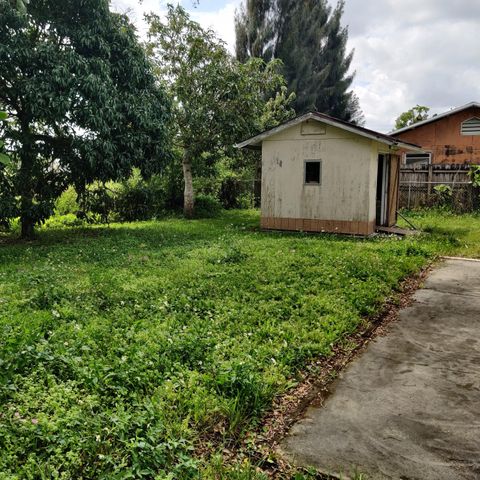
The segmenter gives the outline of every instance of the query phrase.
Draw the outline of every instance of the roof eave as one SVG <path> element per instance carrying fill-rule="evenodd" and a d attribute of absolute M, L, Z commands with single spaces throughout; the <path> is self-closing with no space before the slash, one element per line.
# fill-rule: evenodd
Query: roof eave
<path fill-rule="evenodd" d="M 291 120 L 277 126 L 271 129 L 265 131 L 257 135 L 235 145 L 235 147 L 240 149 L 245 148 L 249 148 L 249 146 L 262 148 L 260 147 L 264 139 L 276 134 L 284 130 L 285 129 L 295 125 L 309 119 L 314 118 L 313 113 L 308 113 L 297 117 Z"/>
<path fill-rule="evenodd" d="M 372 131 L 360 131 L 357 127 L 328 118 L 320 114 L 313 112 L 302 115 L 273 128 L 259 134 L 234 146 L 240 149 L 261 149 L 262 142 L 266 139 L 286 129 L 308 120 L 313 119 L 326 124 L 352 133 L 389 146 L 397 146 L 404 149 L 419 152 L 423 152 L 420 146 L 401 142 L 382 134 L 377 135 Z"/>
<path fill-rule="evenodd" d="M 421 147 L 413 144 L 407 144 L 402 142 L 398 142 L 394 144 L 394 145 L 400 149 L 418 153 L 427 153 L 427 151 Z"/>

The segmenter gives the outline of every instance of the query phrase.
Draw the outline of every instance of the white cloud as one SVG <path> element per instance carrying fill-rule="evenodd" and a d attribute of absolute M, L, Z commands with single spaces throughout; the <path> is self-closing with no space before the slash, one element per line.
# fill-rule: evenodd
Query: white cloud
<path fill-rule="evenodd" d="M 200 2 L 200 7 L 187 9 L 192 19 L 198 22 L 205 28 L 212 29 L 217 35 L 221 39 L 226 43 L 230 51 L 233 53 L 235 41 L 234 16 L 236 7 L 239 5 L 241 0 L 231 0 L 226 2 L 223 7 L 215 11 L 202 11 Z M 161 15 L 165 13 L 167 2 L 162 0 L 144 0 L 140 2 L 137 0 L 112 0 L 112 6 L 114 10 L 123 13 L 127 13 L 131 20 L 136 26 L 141 37 L 145 36 L 147 28 L 143 19 L 144 13 L 154 12 Z M 177 0 L 170 0 L 170 3 L 182 3 Z"/>
<path fill-rule="evenodd" d="M 229 49 L 232 53 L 234 52 L 235 38 L 235 33 L 234 20 L 235 10 L 241 2 L 237 0 L 228 2 L 223 8 L 215 12 L 203 12 L 199 10 L 194 10 L 191 12 L 192 18 L 205 27 L 214 30 L 221 39 L 225 41 Z"/>
<path fill-rule="evenodd" d="M 367 119 L 368 127 L 382 131 L 388 131 L 393 127 L 394 119 L 402 112 L 417 104 L 432 107 L 432 113 L 438 113 L 463 104 L 480 99 L 480 50 L 477 43 L 480 13 L 480 3 L 469 0 L 458 0 L 454 2 L 447 0 L 368 0 L 347 0 L 344 20 L 350 27 L 349 47 L 356 48 L 352 67 L 357 73 L 354 85 Z"/>

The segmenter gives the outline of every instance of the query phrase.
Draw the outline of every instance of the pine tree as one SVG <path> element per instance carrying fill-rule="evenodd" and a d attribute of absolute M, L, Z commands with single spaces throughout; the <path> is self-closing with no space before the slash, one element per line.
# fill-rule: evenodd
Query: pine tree
<path fill-rule="evenodd" d="M 359 123 L 364 121 L 357 96 L 350 90 L 354 75 L 349 73 L 354 51 L 347 53 L 346 46 L 349 30 L 341 24 L 344 8 L 343 0 L 332 10 L 326 0 L 300 0 L 294 3 L 290 0 L 274 0 L 259 2 L 247 0 L 236 18 L 237 46 L 237 58 L 242 61 L 252 56 L 260 56 L 267 60 L 274 57 L 282 60 L 284 64 L 284 71 L 289 90 L 296 93 L 295 111 L 299 114 L 314 110 L 326 113 L 344 120 Z"/>
<path fill-rule="evenodd" d="M 235 22 L 236 38 L 236 47 L 237 59 L 242 62 L 246 62 L 250 58 L 255 57 L 264 59 L 267 62 L 273 58 L 274 32 L 273 12 L 276 3 L 275 0 L 247 0 L 241 5 L 240 10 L 236 12 Z"/>

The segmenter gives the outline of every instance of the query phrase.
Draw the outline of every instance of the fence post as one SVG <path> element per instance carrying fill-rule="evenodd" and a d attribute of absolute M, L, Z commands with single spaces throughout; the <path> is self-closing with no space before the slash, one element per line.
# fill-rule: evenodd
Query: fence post
<path fill-rule="evenodd" d="M 407 204 L 408 202 L 408 207 L 406 208 L 410 209 L 410 205 L 411 193 L 411 183 L 409 183 L 408 195 L 408 199 Z"/>
<path fill-rule="evenodd" d="M 428 175 L 427 182 L 428 180 L 427 192 L 428 200 L 429 202 L 430 198 L 432 192 L 433 172 L 433 166 L 434 165 L 430 164 L 428 166 Z"/>

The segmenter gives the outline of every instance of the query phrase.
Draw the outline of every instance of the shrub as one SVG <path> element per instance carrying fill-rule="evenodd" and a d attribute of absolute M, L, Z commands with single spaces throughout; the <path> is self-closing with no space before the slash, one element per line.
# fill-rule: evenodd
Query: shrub
<path fill-rule="evenodd" d="M 152 217 L 154 213 L 154 196 L 152 190 L 147 183 L 142 181 L 135 184 L 134 185 L 124 184 L 121 189 L 117 194 L 115 209 L 118 215 L 120 220 L 125 221 L 146 220 Z"/>
<path fill-rule="evenodd" d="M 96 186 L 88 189 L 81 195 L 80 206 L 85 218 L 90 222 L 108 223 L 110 221 L 111 217 L 114 212 L 115 200 L 113 191 L 104 186 Z"/>
<path fill-rule="evenodd" d="M 434 187 L 435 194 L 437 198 L 437 204 L 440 206 L 451 206 L 453 191 L 451 186 L 445 185 L 441 184 L 443 185 L 438 185 Z"/>
<path fill-rule="evenodd" d="M 59 215 L 75 214 L 79 211 L 79 206 L 77 200 L 77 193 L 73 187 L 69 187 L 55 202 L 55 213 Z"/>
<path fill-rule="evenodd" d="M 239 209 L 251 208 L 253 204 L 253 194 L 252 181 L 244 180 L 233 175 L 229 175 L 223 179 L 220 187 L 219 198 L 224 208 L 229 209 Z"/>
<path fill-rule="evenodd" d="M 85 224 L 85 220 L 72 213 L 70 213 L 63 215 L 55 215 L 51 217 L 45 221 L 44 226 L 48 228 L 55 228 L 70 227 L 81 226 Z"/>
<path fill-rule="evenodd" d="M 218 199 L 211 195 L 205 195 L 201 194 L 196 196 L 195 203 L 195 216 L 198 218 L 212 218 L 218 216 L 222 209 L 222 206 Z"/>

